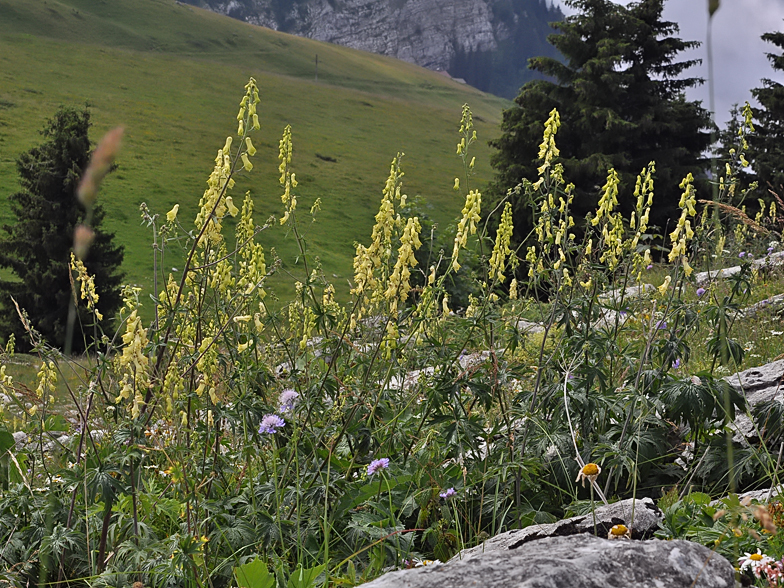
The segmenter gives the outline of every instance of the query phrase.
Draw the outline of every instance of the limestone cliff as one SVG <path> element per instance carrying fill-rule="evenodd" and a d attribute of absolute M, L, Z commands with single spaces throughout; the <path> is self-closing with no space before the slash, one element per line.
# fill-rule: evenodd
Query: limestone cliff
<path fill-rule="evenodd" d="M 540 55 L 555 55 L 555 51 L 546 41 L 546 36 L 554 31 L 547 24 L 564 18 L 560 10 L 549 5 L 549 0 L 188 0 L 226 15 L 277 30 L 394 57 L 432 69 L 445 71 L 481 89 L 513 98 L 521 84 L 532 76 L 526 69 L 527 58 Z"/>

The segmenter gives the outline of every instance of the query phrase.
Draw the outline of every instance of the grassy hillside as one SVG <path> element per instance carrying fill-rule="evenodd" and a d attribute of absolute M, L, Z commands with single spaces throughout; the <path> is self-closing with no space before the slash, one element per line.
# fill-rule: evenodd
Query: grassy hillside
<path fill-rule="evenodd" d="M 108 213 L 107 224 L 126 247 L 125 269 L 129 281 L 148 287 L 152 280 L 150 229 L 140 225 L 139 204 L 146 201 L 153 211 L 164 213 L 180 202 L 180 219 L 192 219 L 216 151 L 235 128 L 236 109 L 248 76 L 255 76 L 263 91 L 261 108 L 262 134 L 255 169 L 235 187 L 235 200 L 250 189 L 257 205 L 257 223 L 280 211 L 277 165 L 278 140 L 285 124 L 293 125 L 294 169 L 299 180 L 300 209 L 320 197 L 324 205 L 318 221 L 306 228 L 309 242 L 339 287 L 350 277 L 354 240 L 367 241 L 391 158 L 404 151 L 404 187 L 409 196 L 422 195 L 429 205 L 428 213 L 444 226 L 458 213 L 462 204 L 450 187 L 461 166 L 454 150 L 461 105 L 467 101 L 475 113 L 478 132 L 476 185 L 482 186 L 491 176 L 486 141 L 497 134 L 501 111 L 508 103 L 418 67 L 392 59 L 295 37 L 253 26 L 170 0 L 0 0 L 0 222 L 8 222 L 7 196 L 18 189 L 15 158 L 41 140 L 38 132 L 59 104 L 90 105 L 94 120 L 93 140 L 118 123 L 127 126 L 119 170 L 107 180 L 100 198 Z M 260 237 L 267 250 L 274 247 L 289 268 L 296 262 L 293 240 L 276 226 Z M 318 81 L 314 81 L 314 59 L 318 53 Z"/>

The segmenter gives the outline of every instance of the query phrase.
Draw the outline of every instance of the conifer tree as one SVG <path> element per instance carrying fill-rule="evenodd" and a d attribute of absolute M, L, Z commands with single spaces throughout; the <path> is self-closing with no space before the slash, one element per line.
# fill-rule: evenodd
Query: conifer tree
<path fill-rule="evenodd" d="M 524 178 L 536 180 L 538 148 L 549 111 L 558 108 L 561 122 L 557 140 L 566 178 L 577 186 L 574 208 L 575 216 L 579 217 L 594 209 L 609 167 L 615 168 L 628 195 L 633 189 L 635 176 L 653 159 L 656 163 L 656 194 L 650 222 L 663 228 L 674 212 L 679 200 L 679 182 L 689 172 L 702 177 L 706 166 L 703 154 L 710 143 L 710 115 L 699 102 L 686 101 L 683 91 L 700 83 L 701 79 L 679 76 L 696 61 L 677 61 L 678 53 L 699 43 L 677 39 L 678 24 L 661 20 L 664 0 L 642 0 L 625 7 L 606 0 L 566 0 L 578 12 L 553 26 L 561 33 L 551 35 L 548 40 L 562 53 L 563 60 L 541 57 L 530 60 L 530 67 L 549 78 L 532 81 L 523 86 L 514 106 L 504 112 L 501 137 L 490 144 L 498 150 L 491 161 L 498 175 L 490 188 L 488 209 Z M 518 200 L 514 203 L 515 243 L 524 242 L 532 227 L 531 203 Z M 627 216 L 633 204 L 629 197 L 619 203 Z"/>
<path fill-rule="evenodd" d="M 755 121 L 755 133 L 748 138 L 750 147 L 748 155 L 760 186 L 765 193 L 769 187 L 780 193 L 784 184 L 784 85 L 771 79 L 763 79 L 761 88 L 752 89 L 752 94 L 760 104 L 761 108 L 752 108 Z M 784 33 L 780 32 L 764 33 L 761 38 L 784 50 Z M 784 54 L 768 53 L 768 57 L 774 70 L 780 72 L 784 71 Z"/>
<path fill-rule="evenodd" d="M 69 306 L 73 304 L 69 264 L 75 228 L 85 217 L 85 209 L 74 194 L 91 153 L 88 131 L 90 124 L 90 111 L 61 107 L 42 131 L 44 142 L 18 157 L 17 168 L 22 190 L 9 196 L 11 210 L 16 219 L 13 224 L 3 226 L 4 235 L 0 239 L 0 266 L 9 270 L 17 279 L 0 279 L 0 336 L 6 338 L 13 332 L 18 346 L 23 349 L 29 348 L 29 337 L 24 330 L 12 300 L 12 296 L 28 314 L 31 324 L 50 344 L 62 348 L 64 344 Z M 101 230 L 104 213 L 100 206 L 95 206 L 90 224 L 96 233 L 85 262 L 88 274 L 95 276 L 96 291 L 99 297 L 97 308 L 104 318 L 100 328 L 106 328 L 121 304 L 119 287 L 122 279 L 119 268 L 123 258 L 123 248 L 112 243 L 114 235 Z M 85 328 L 86 341 L 78 331 L 72 342 L 74 351 L 80 351 L 93 339 L 94 329 Z M 83 325 L 91 325 L 94 320 L 83 311 L 80 316 Z"/>

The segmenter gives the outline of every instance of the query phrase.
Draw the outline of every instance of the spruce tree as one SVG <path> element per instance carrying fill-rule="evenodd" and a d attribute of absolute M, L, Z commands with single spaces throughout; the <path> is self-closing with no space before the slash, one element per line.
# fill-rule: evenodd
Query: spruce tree
<path fill-rule="evenodd" d="M 752 94 L 762 107 L 752 109 L 755 121 L 755 133 L 749 137 L 750 148 L 748 154 L 759 185 L 766 194 L 769 187 L 781 194 L 784 189 L 784 85 L 771 79 L 763 79 L 761 88 L 752 89 Z M 761 35 L 763 40 L 771 43 L 780 49 L 784 49 L 784 32 L 774 32 Z M 784 71 L 784 54 L 768 53 L 768 57 L 774 70 L 779 72 Z"/>
<path fill-rule="evenodd" d="M 17 220 L 12 224 L 3 226 L 4 236 L 0 237 L 0 266 L 9 270 L 17 278 L 0 280 L 0 336 L 6 338 L 13 332 L 19 349 L 29 349 L 30 340 L 22 325 L 12 301 L 12 296 L 28 314 L 31 324 L 50 345 L 64 347 L 69 306 L 73 304 L 69 264 L 75 227 L 84 220 L 86 211 L 75 195 L 81 176 L 88 164 L 91 152 L 88 132 L 90 125 L 90 111 L 61 107 L 42 131 L 44 142 L 22 154 L 16 161 L 22 190 L 9 196 L 10 209 Z M 84 263 L 89 273 L 95 276 L 96 291 L 99 296 L 98 309 L 105 319 L 99 326 L 102 330 L 107 327 L 121 305 L 120 288 L 122 276 L 119 270 L 123 257 L 123 248 L 113 243 L 114 235 L 100 229 L 104 214 L 100 206 L 95 206 L 90 223 L 96 234 Z M 77 328 L 72 350 L 81 351 L 92 341 L 95 331 L 91 328 L 84 328 L 85 339 Z M 80 316 L 83 327 L 92 324 L 92 317 L 82 310 Z"/>
<path fill-rule="evenodd" d="M 677 61 L 678 53 L 699 43 L 677 39 L 678 24 L 661 20 L 664 0 L 643 0 L 625 7 L 606 0 L 566 0 L 579 12 L 552 26 L 560 31 L 547 39 L 562 53 L 563 60 L 541 57 L 530 60 L 530 67 L 549 79 L 532 81 L 523 86 L 514 106 L 504 112 L 501 137 L 490 144 L 498 150 L 490 160 L 498 175 L 489 189 L 489 209 L 523 178 L 536 180 L 538 150 L 545 122 L 551 109 L 558 108 L 561 124 L 557 139 L 566 178 L 577 186 L 574 210 L 576 219 L 594 209 L 598 200 L 599 186 L 604 184 L 609 166 L 617 170 L 628 195 L 632 192 L 636 176 L 651 160 L 656 162 L 656 194 L 650 222 L 663 228 L 674 213 L 680 196 L 678 184 L 688 172 L 701 177 L 707 165 L 702 155 L 710 143 L 710 115 L 699 102 L 686 101 L 683 91 L 700 83 L 700 79 L 680 76 L 694 61 Z M 531 203 L 518 200 L 514 204 L 515 242 L 520 243 L 526 239 L 532 227 Z M 630 197 L 621 201 L 621 208 L 627 215 L 633 204 Z"/>

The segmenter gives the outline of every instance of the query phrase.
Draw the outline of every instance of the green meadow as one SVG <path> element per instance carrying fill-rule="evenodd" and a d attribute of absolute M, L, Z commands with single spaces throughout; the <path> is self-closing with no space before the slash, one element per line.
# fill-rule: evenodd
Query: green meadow
<path fill-rule="evenodd" d="M 305 238 L 319 253 L 323 271 L 337 285 L 339 298 L 345 298 L 356 241 L 367 241 L 392 157 L 403 151 L 404 193 L 424 196 L 427 214 L 443 228 L 455 218 L 464 203 L 451 187 L 463 168 L 453 148 L 462 104 L 472 105 L 478 136 L 474 185 L 481 188 L 491 177 L 487 140 L 496 137 L 502 109 L 510 103 L 424 69 L 397 60 L 288 35 L 240 22 L 172 0 L 125 0 L 116 2 L 79 0 L 46 1 L 0 0 L 0 223 L 11 220 L 6 197 L 19 189 L 15 165 L 17 155 L 41 142 L 39 131 L 60 104 L 91 107 L 94 141 L 117 124 L 127 129 L 117 171 L 106 180 L 99 199 L 107 211 L 106 225 L 124 246 L 127 281 L 152 291 L 152 231 L 140 222 L 139 205 L 145 201 L 153 212 L 164 214 L 176 203 L 180 204 L 179 220 L 189 229 L 217 151 L 236 126 L 237 92 L 253 75 L 262 90 L 260 113 L 262 131 L 253 174 L 239 177 L 233 193 L 238 203 L 248 189 L 254 199 L 259 222 L 282 212 L 277 167 L 278 141 L 285 124 L 292 125 L 299 206 L 304 211 L 319 197 L 323 205 L 315 223 L 302 227 Z M 273 247 L 282 260 L 281 271 L 269 281 L 282 299 L 291 295 L 287 272 L 296 272 L 297 246 L 285 229 L 274 223 L 259 236 L 268 254 Z M 163 271 L 182 266 L 174 243 Z M 318 54 L 318 82 L 314 73 Z"/>

